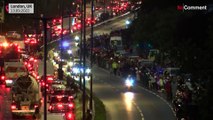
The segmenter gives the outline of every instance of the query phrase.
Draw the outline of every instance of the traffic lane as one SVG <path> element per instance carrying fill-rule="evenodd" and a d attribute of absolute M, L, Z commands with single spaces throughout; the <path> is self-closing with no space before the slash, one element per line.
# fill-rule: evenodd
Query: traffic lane
<path fill-rule="evenodd" d="M 140 113 L 136 108 L 136 107 L 133 103 L 134 96 L 126 94 L 125 92 L 121 92 L 116 89 L 117 88 L 107 83 L 106 81 L 110 80 L 112 78 L 105 72 L 100 70 L 95 67 L 93 69 L 94 76 L 93 89 L 93 90 L 95 94 L 104 103 L 106 109 L 107 115 L 107 120 L 140 120 L 142 119 Z"/>
<path fill-rule="evenodd" d="M 12 118 L 10 107 L 11 102 L 10 97 L 11 99 L 10 94 L 10 88 L 7 88 L 3 85 L 0 86 L 1 87 L 0 92 L 0 120 L 11 120 Z"/>
<path fill-rule="evenodd" d="M 122 19 L 118 19 L 117 21 L 117 19 L 113 22 L 112 22 L 105 24 L 101 25 L 98 27 L 94 28 L 94 35 L 110 34 L 111 31 L 116 30 L 122 29 L 126 27 L 125 22 L 126 18 L 128 18 L 132 16 L 133 15 L 128 15 L 128 16 Z M 80 50 L 78 49 L 80 48 L 76 46 L 75 47 L 74 42 L 75 44 L 74 39 L 72 39 L 70 40 L 71 44 L 73 53 L 75 53 L 76 56 L 76 51 Z M 87 29 L 86 36 L 86 38 L 89 38 L 91 33 L 91 30 L 89 29 Z M 76 33 L 77 34 L 73 34 L 72 38 L 73 37 L 77 35 L 78 36 L 80 35 Z"/>
<path fill-rule="evenodd" d="M 153 93 L 141 87 L 138 86 L 133 90 L 135 94 L 135 102 L 140 109 L 141 107 L 145 120 L 157 120 L 155 119 L 162 120 L 176 120 L 175 116 L 172 109 L 167 101 L 162 98 L 159 96 L 154 95 Z"/>
<path fill-rule="evenodd" d="M 165 119 L 171 120 L 175 120 L 175 117 L 172 110 L 166 101 L 163 100 L 159 97 L 153 94 L 147 90 L 137 85 L 133 87 L 134 88 L 130 91 L 133 93 L 134 98 L 132 102 L 133 102 L 136 107 L 137 107 L 138 111 L 142 112 L 141 117 L 143 117 L 148 120 L 157 120 L 155 119 L 163 120 L 167 120 Z M 93 72 L 94 74 L 95 72 L 95 76 L 100 77 L 106 78 L 104 82 L 113 88 L 119 93 L 126 93 L 129 91 L 125 88 L 124 81 L 125 79 L 109 74 L 109 72 L 103 69 L 96 67 L 94 67 Z"/>
<path fill-rule="evenodd" d="M 175 120 L 175 116 L 171 107 L 168 102 L 161 97 L 159 96 L 154 95 L 154 93 L 147 90 L 148 89 L 143 88 L 135 83 L 135 85 L 131 91 L 132 92 L 134 93 L 134 101 L 133 101 L 136 106 L 139 107 L 142 112 L 144 118 L 150 120 L 157 120 L 155 119 L 164 120 L 168 119 L 171 120 Z M 106 82 L 116 89 L 116 91 L 123 93 L 127 92 L 128 90 L 126 89 L 124 84 L 125 78 L 121 78 L 117 76 L 111 74 L 110 75 L 108 71 L 104 70 L 102 70 L 109 74 L 110 77 L 110 79 L 107 79 Z M 153 113 L 155 114 L 153 117 Z"/>

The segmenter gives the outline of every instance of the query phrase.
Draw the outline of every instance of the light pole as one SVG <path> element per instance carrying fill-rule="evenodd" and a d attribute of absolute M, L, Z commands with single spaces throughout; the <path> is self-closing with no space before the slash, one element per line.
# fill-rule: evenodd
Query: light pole
<path fill-rule="evenodd" d="M 46 72 L 47 68 L 46 67 L 47 53 L 47 19 L 43 18 L 42 20 L 43 22 L 44 36 L 44 42 L 43 40 L 44 44 L 44 80 L 45 84 L 44 89 L 44 120 L 47 120 L 47 106 L 46 101 L 47 103 L 46 93 L 47 95 L 46 90 Z"/>
<path fill-rule="evenodd" d="M 63 53 L 64 49 L 63 51 L 63 22 L 64 8 L 63 0 L 61 0 L 61 33 L 59 34 L 61 34 L 60 49 L 60 60 L 58 72 L 58 79 L 61 80 L 63 79 L 63 72 L 62 68 L 63 64 L 62 66 Z"/>
<path fill-rule="evenodd" d="M 83 11 L 84 14 L 83 17 L 84 15 L 83 20 L 83 33 L 84 31 L 83 38 L 83 69 L 84 67 L 83 72 L 83 107 L 82 105 L 83 109 L 82 108 L 83 111 L 83 120 L 86 120 L 86 115 L 85 111 L 86 105 L 85 106 L 86 101 L 85 98 L 86 100 L 86 95 L 85 80 L 85 75 L 86 61 L 86 22 L 85 24 L 86 18 L 86 0 L 82 0 L 84 1 L 83 4 L 84 8 L 83 6 L 84 10 Z"/>
<path fill-rule="evenodd" d="M 83 51 L 82 53 L 83 49 L 82 45 L 83 41 L 82 42 L 83 38 L 83 13 L 84 15 L 83 11 L 84 7 L 83 9 L 83 0 L 81 2 L 81 6 L 80 11 L 81 15 L 80 20 L 81 18 L 81 24 L 80 37 L 80 67 L 82 64 L 82 55 Z M 80 89 L 82 89 L 82 74 L 80 74 L 80 78 L 79 85 Z M 81 72 L 81 71 L 80 70 L 80 72 Z"/>
<path fill-rule="evenodd" d="M 90 60 L 91 72 L 90 87 L 90 109 L 92 113 L 93 107 L 92 102 L 93 104 L 92 100 L 93 102 L 93 85 L 92 87 L 93 83 L 93 76 L 92 72 L 93 62 L 93 32 L 94 18 L 94 0 L 91 0 L 91 34 L 90 49 Z"/>

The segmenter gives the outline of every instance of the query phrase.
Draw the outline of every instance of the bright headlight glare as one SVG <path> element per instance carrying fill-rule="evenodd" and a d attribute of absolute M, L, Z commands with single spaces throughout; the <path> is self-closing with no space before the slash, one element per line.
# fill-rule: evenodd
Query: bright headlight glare
<path fill-rule="evenodd" d="M 80 72 L 78 68 L 73 68 L 73 72 L 75 73 L 79 73 Z"/>
<path fill-rule="evenodd" d="M 69 67 L 70 66 L 73 66 L 73 62 L 68 62 Z"/>
<path fill-rule="evenodd" d="M 58 57 L 59 54 L 56 52 L 54 52 L 54 56 L 57 57 Z"/>
<path fill-rule="evenodd" d="M 68 55 L 69 54 L 72 54 L 72 50 L 67 50 Z"/>
<path fill-rule="evenodd" d="M 6 80 L 5 82 L 9 84 L 12 84 L 13 82 L 13 80 Z"/>
<path fill-rule="evenodd" d="M 91 69 L 86 69 L 86 73 L 90 73 L 91 71 Z"/>

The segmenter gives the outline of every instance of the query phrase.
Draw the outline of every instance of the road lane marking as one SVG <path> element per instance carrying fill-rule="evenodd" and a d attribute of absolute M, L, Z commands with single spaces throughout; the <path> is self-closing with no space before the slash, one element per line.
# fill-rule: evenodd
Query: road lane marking
<path fill-rule="evenodd" d="M 140 87 L 144 90 L 156 96 L 166 103 L 172 111 L 174 116 L 176 116 L 175 112 L 173 108 L 169 102 L 167 101 L 162 97 L 154 92 L 147 89 L 141 86 L 138 87 Z"/>
<path fill-rule="evenodd" d="M 142 111 L 138 105 L 137 106 L 136 102 L 132 101 L 133 104 L 136 108 L 140 114 L 141 118 L 141 120 L 144 120 L 144 116 Z"/>

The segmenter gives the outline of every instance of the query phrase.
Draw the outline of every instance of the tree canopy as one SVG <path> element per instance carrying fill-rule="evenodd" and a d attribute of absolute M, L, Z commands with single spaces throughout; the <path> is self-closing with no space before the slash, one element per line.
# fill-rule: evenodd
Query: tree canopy
<path fill-rule="evenodd" d="M 182 4 L 187 2 L 183 0 L 177 2 L 169 0 L 143 0 L 142 8 L 138 14 L 138 18 L 134 21 L 130 29 L 133 31 L 132 38 L 136 44 L 141 44 L 148 43 L 152 44 L 154 48 L 158 49 L 162 52 L 168 53 L 171 60 L 181 66 L 182 70 L 186 73 L 191 73 L 193 76 L 193 80 L 203 85 L 203 87 L 205 90 L 201 96 L 202 99 L 199 100 L 199 114 L 200 120 L 206 120 L 212 118 L 211 112 L 213 111 L 212 105 L 212 101 L 213 97 L 211 97 L 213 81 L 212 83 L 213 75 L 213 26 L 213 18 L 212 11 L 185 11 L 183 12 L 176 9 L 177 5 Z M 208 3 L 197 1 L 196 4 L 201 5 L 209 5 Z M 188 4 L 192 4 L 194 1 L 187 1 Z"/>

